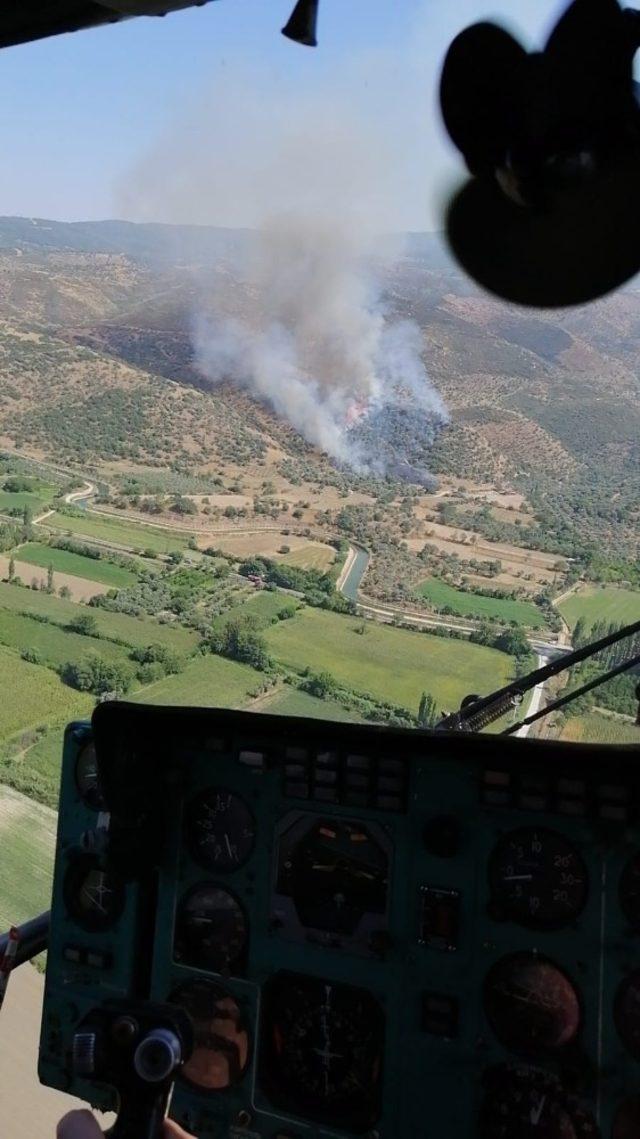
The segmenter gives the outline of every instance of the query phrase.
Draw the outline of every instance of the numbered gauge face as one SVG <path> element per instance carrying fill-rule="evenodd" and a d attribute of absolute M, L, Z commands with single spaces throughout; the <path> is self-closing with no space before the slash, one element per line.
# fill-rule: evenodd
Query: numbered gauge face
<path fill-rule="evenodd" d="M 247 924 L 244 912 L 238 900 L 228 891 L 213 884 L 201 884 L 188 893 L 180 905 L 176 922 L 175 957 L 184 963 L 199 968 L 216 972 L 232 971 L 242 954 L 247 942 Z"/>
<path fill-rule="evenodd" d="M 555 1077 L 533 1069 L 514 1072 L 501 1066 L 493 1070 L 489 1079 L 485 1079 L 487 1090 L 480 1117 L 480 1139 L 598 1139 L 599 1132 L 592 1114 L 566 1094 Z"/>
<path fill-rule="evenodd" d="M 76 760 L 75 777 L 78 791 L 84 803 L 93 810 L 101 811 L 106 807 L 99 780 L 97 759 L 94 741 L 90 741 L 81 749 Z"/>
<path fill-rule="evenodd" d="M 617 1030 L 623 1043 L 631 1055 L 636 1059 L 640 1059 L 640 968 L 628 975 L 619 986 L 614 1001 L 614 1018 Z"/>
<path fill-rule="evenodd" d="M 190 806 L 186 819 L 187 839 L 193 858 L 203 867 L 221 872 L 231 872 L 242 866 L 251 854 L 255 839 L 255 821 L 247 805 L 241 797 L 222 788 L 211 788 L 199 794 Z"/>
<path fill-rule="evenodd" d="M 619 884 L 619 903 L 625 917 L 634 930 L 640 930 L 640 851 L 629 859 L 622 872 Z"/>
<path fill-rule="evenodd" d="M 560 1050 L 571 1044 L 577 1037 L 581 1023 L 580 1003 L 577 992 L 570 980 L 553 962 L 534 953 L 521 952 L 502 957 L 490 970 L 484 984 L 484 1003 L 486 1016 L 496 1036 L 508 1048 L 516 1052 L 533 1055 Z"/>
<path fill-rule="evenodd" d="M 489 883 L 491 894 L 491 908 L 496 917 L 514 921 L 528 928 L 551 930 L 561 928 L 574 922 L 585 906 L 588 892 L 587 870 L 577 850 L 560 834 L 549 829 L 532 827 L 514 830 L 504 835 L 494 849 L 489 862 Z"/>
<path fill-rule="evenodd" d="M 623 1101 L 617 1109 L 614 1118 L 611 1135 L 611 1139 L 637 1139 L 640 1134 L 640 1096 L 633 1096 Z"/>
<path fill-rule="evenodd" d="M 170 1003 L 177 1005 L 188 1012 L 194 1023 L 195 1042 L 193 1054 L 181 1070 L 181 1078 L 202 1090 L 220 1091 L 238 1082 L 244 1074 L 249 1060 L 249 1033 L 239 1006 L 234 998 L 213 982 L 202 980 L 187 983 L 174 992 L 169 999 Z"/>
<path fill-rule="evenodd" d="M 280 973 L 264 988 L 261 1039 L 261 1079 L 274 1106 L 314 1121 L 347 1129 L 364 1130 L 375 1122 L 379 1115 L 384 1035 L 384 1018 L 380 1007 L 371 994 L 362 989 L 296 974 Z"/>
<path fill-rule="evenodd" d="M 95 932 L 107 930 L 114 925 L 121 915 L 125 904 L 125 894 L 124 885 L 111 874 L 100 867 L 95 859 L 85 857 L 71 863 L 67 870 L 64 882 L 64 897 L 67 908 L 72 918 L 84 929 Z"/>

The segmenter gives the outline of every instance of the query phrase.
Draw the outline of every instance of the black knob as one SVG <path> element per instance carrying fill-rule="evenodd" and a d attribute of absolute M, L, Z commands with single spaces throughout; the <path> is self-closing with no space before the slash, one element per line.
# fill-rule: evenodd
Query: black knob
<path fill-rule="evenodd" d="M 424 832 L 424 844 L 428 852 L 436 857 L 445 858 L 454 857 L 458 852 L 460 845 L 460 829 L 458 821 L 453 816 L 438 816 L 433 818 L 426 824 Z"/>

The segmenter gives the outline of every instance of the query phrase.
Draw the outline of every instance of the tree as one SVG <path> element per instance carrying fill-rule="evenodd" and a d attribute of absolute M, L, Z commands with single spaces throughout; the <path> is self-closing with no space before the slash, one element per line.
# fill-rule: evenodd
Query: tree
<path fill-rule="evenodd" d="M 71 599 L 71 590 L 66 584 L 59 588 L 59 596 L 64 599 Z"/>
<path fill-rule="evenodd" d="M 271 659 L 268 653 L 266 641 L 257 628 L 254 619 L 240 616 L 230 620 L 219 630 L 214 631 L 209 642 L 209 648 L 213 652 L 250 665 L 259 670 L 267 670 L 271 665 Z"/>
<path fill-rule="evenodd" d="M 439 718 L 436 702 L 434 698 L 430 693 L 423 691 L 419 704 L 418 715 L 418 722 L 419 726 L 426 728 L 434 726 L 437 722 Z"/>
<path fill-rule="evenodd" d="M 311 672 L 301 683 L 301 688 L 308 693 L 321 699 L 325 699 L 336 691 L 337 684 L 333 676 L 327 671 L 322 671 L 318 673 Z"/>
<path fill-rule="evenodd" d="M 8 575 L 8 579 L 11 583 L 15 578 L 15 560 L 12 554 L 9 560 Z"/>
<path fill-rule="evenodd" d="M 588 637 L 588 631 L 586 625 L 585 619 L 581 616 L 576 623 L 572 637 L 572 643 L 574 648 L 578 648 L 586 644 Z"/>
<path fill-rule="evenodd" d="M 51 562 L 48 567 L 47 574 L 47 590 L 50 594 L 55 592 L 54 577 L 54 567 Z"/>
<path fill-rule="evenodd" d="M 82 691 L 88 691 L 98 695 L 104 695 L 110 692 L 123 693 L 127 692 L 133 680 L 133 673 L 126 661 L 108 661 L 95 654 L 88 654 L 77 661 L 68 661 L 61 667 L 61 675 L 64 682 L 69 685 Z"/>
<path fill-rule="evenodd" d="M 86 636 L 95 637 L 99 636 L 99 631 L 96 618 L 93 614 L 83 613 L 73 619 L 69 624 L 70 630 Z"/>
<path fill-rule="evenodd" d="M 506 630 L 496 637 L 495 643 L 495 647 L 504 652 L 517 657 L 529 655 L 530 649 L 526 636 L 520 628 Z"/>

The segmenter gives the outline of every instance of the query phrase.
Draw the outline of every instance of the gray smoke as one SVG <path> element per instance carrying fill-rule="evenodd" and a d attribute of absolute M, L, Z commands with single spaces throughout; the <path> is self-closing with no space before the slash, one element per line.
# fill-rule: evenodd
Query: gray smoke
<path fill-rule="evenodd" d="M 448 417 L 441 397 L 430 382 L 421 358 L 422 335 L 415 322 L 387 320 L 370 250 L 370 239 L 352 218 L 350 226 L 334 218 L 289 213 L 265 223 L 258 236 L 258 250 L 248 279 L 249 308 L 241 318 L 197 316 L 193 325 L 197 368 L 214 384 L 230 382 L 272 408 L 307 439 L 337 461 L 360 472 L 429 481 L 424 469 L 425 450 L 432 441 L 436 430 Z"/>

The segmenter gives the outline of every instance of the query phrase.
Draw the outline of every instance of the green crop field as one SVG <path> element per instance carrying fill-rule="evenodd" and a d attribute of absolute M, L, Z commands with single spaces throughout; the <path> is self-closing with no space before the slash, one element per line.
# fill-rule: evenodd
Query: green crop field
<path fill-rule="evenodd" d="M 336 558 L 336 552 L 332 547 L 318 543 L 311 543 L 291 551 L 286 554 L 279 554 L 273 559 L 284 564 L 307 569 L 315 568 L 324 571 L 329 570 Z"/>
<path fill-rule="evenodd" d="M 55 811 L 29 799 L 8 787 L 0 786 L 0 844 L 2 851 L 0 862 L 0 929 L 4 930 L 14 923 L 20 923 L 50 908 L 53 866 L 57 821 Z"/>
<path fill-rule="evenodd" d="M 103 559 L 97 559 L 77 554 L 70 551 L 48 546 L 43 543 L 32 542 L 19 547 L 15 552 L 17 560 L 40 567 L 47 568 L 52 565 L 55 571 L 80 577 L 105 584 L 115 588 L 123 587 L 135 583 L 137 576 L 134 572 Z"/>
<path fill-rule="evenodd" d="M 19 652 L 26 648 L 35 649 L 41 656 L 43 663 L 56 667 L 70 660 L 76 660 L 88 653 L 96 653 L 108 660 L 122 660 L 128 657 L 128 648 L 110 641 L 81 635 L 70 631 L 58 625 L 43 622 L 20 613 L 0 608 L 0 644 Z"/>
<path fill-rule="evenodd" d="M 571 717 L 563 727 L 560 738 L 564 741 L 587 743 L 615 744 L 634 743 L 640 746 L 640 728 L 631 722 L 603 715 L 594 711 L 575 717 Z"/>
<path fill-rule="evenodd" d="M 450 710 L 456 709 L 465 695 L 474 692 L 485 693 L 506 683 L 513 676 L 513 660 L 501 652 L 454 639 L 448 639 L 367 623 L 364 635 L 356 631 L 363 625 L 359 619 L 305 607 L 292 619 L 271 626 L 264 632 L 269 648 L 276 660 L 297 669 L 328 670 L 340 684 L 415 711 L 424 689 L 432 694 L 440 708 Z"/>
<path fill-rule="evenodd" d="M 438 579 L 429 578 L 419 586 L 418 593 L 428 601 L 439 608 L 447 607 L 457 615 L 475 618 L 497 619 L 508 622 L 515 621 L 518 625 L 534 628 L 542 627 L 545 623 L 543 613 L 532 603 L 527 601 L 487 597 L 457 589 Z"/>
<path fill-rule="evenodd" d="M 87 695 L 65 686 L 56 674 L 46 667 L 23 662 L 15 652 L 0 646 L 0 690 L 2 694 L 0 705 L 0 741 L 28 727 L 59 721 L 64 718 L 71 720 L 86 713 L 87 709 L 92 707 L 93 701 Z"/>
<path fill-rule="evenodd" d="M 592 585 L 583 587 L 560 603 L 558 608 L 569 625 L 573 629 L 579 619 L 583 618 L 589 628 L 596 622 L 601 620 L 625 624 L 640 620 L 640 592 L 611 586 L 600 586 Z"/>
<path fill-rule="evenodd" d="M 140 703 L 186 705 L 232 708 L 245 707 L 250 698 L 249 693 L 256 689 L 263 679 L 263 675 L 250 667 L 218 656 L 198 656 L 179 674 L 169 676 L 137 692 L 132 699 Z"/>
<path fill-rule="evenodd" d="M 177 625 L 164 625 L 149 618 L 140 618 L 95 607 L 82 606 L 46 593 L 0 582 L 0 607 L 30 614 L 40 614 L 60 625 L 66 625 L 82 614 L 90 613 L 94 616 L 101 636 L 136 647 L 155 642 L 164 644 L 184 653 L 192 651 L 198 643 L 198 636 L 192 631 Z M 100 641 L 94 638 L 91 642 L 99 652 Z"/>
<path fill-rule="evenodd" d="M 45 731 L 19 733 L 4 744 L 0 756 L 0 783 L 7 784 L 28 796 L 53 808 L 57 808 L 59 793 L 60 774 L 65 726 L 69 721 L 68 717 L 57 723 L 48 725 Z M 87 706 L 77 718 L 90 719 L 93 701 L 87 697 Z"/>
<path fill-rule="evenodd" d="M 278 691 L 273 699 L 258 706 L 255 711 L 267 713 L 333 720 L 341 722 L 363 722 L 361 718 L 355 713 L 350 712 L 335 701 L 323 700 L 294 688 L 286 684 L 282 689 Z"/>
<path fill-rule="evenodd" d="M 294 596 L 287 595 L 279 591 L 263 590 L 257 590 L 247 596 L 242 610 L 242 614 L 251 614 L 263 619 L 267 622 L 271 622 L 281 610 L 289 608 L 298 609 L 300 605 L 299 599 Z"/>
<path fill-rule="evenodd" d="M 188 548 L 189 533 L 167 530 L 99 514 L 95 512 L 85 511 L 82 517 L 56 513 L 46 519 L 46 526 L 65 531 L 70 531 L 75 535 L 83 536 L 130 549 L 149 549 L 161 554 Z"/>
<path fill-rule="evenodd" d="M 28 507 L 35 518 L 50 506 L 57 487 L 42 485 L 36 491 L 9 492 L 0 489 L 0 513 L 4 513 L 13 508 L 21 508 Z"/>

